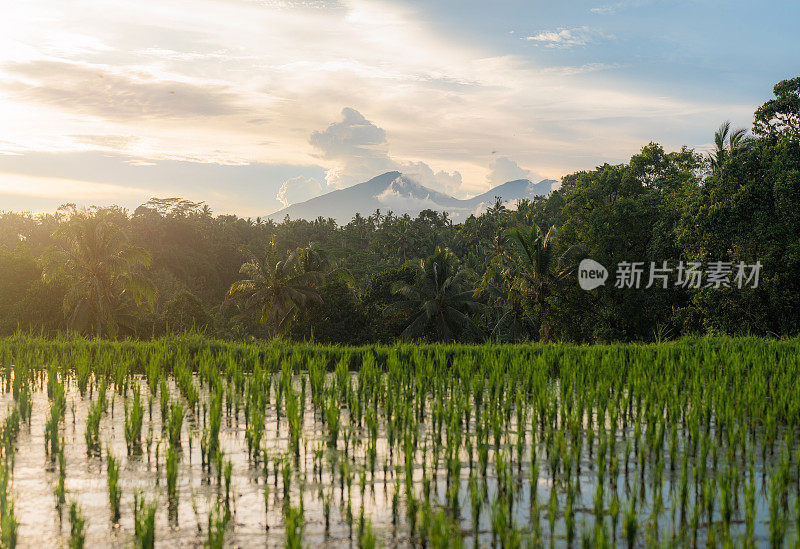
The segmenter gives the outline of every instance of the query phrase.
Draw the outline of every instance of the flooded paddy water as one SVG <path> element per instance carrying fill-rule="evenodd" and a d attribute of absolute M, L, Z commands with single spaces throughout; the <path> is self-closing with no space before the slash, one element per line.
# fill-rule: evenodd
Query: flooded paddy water
<path fill-rule="evenodd" d="M 800 448 L 797 442 L 798 389 L 787 381 L 797 370 L 796 347 L 735 342 L 623 349 L 550 347 L 394 348 L 322 352 L 312 347 L 234 347 L 186 349 L 166 344 L 98 344 L 81 340 L 54 345 L 17 339 L 0 348 L 2 361 L 3 475 L 7 502 L 0 507 L 15 518 L 17 546 L 65 546 L 80 535 L 87 546 L 147 545 L 151 534 L 157 546 L 454 546 L 647 546 L 659 544 L 764 546 L 795 543 L 797 536 Z M 118 463 L 119 519 L 110 492 L 109 456 Z M 134 507 L 139 497 L 156 511 L 151 526 Z M 69 511 L 73 502 L 83 527 Z M 10 527 L 2 520 L 4 540 Z"/>

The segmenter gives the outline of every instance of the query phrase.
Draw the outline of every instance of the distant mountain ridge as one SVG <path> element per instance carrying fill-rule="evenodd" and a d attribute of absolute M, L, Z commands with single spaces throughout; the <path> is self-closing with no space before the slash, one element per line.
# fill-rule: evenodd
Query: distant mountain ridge
<path fill-rule="evenodd" d="M 535 184 L 529 180 L 523 179 L 507 182 L 469 199 L 459 199 L 424 186 L 400 172 L 391 171 L 354 186 L 329 192 L 309 200 L 290 205 L 265 217 L 280 223 L 288 214 L 290 219 L 301 219 L 312 220 L 321 216 L 326 218 L 332 217 L 340 224 L 347 224 L 357 213 L 367 216 L 379 209 L 383 212 L 393 211 L 395 215 L 409 214 L 415 216 L 425 209 L 447 212 L 455 222 L 463 221 L 472 214 L 478 214 L 493 204 L 497 195 L 505 202 L 549 195 L 556 181 L 552 180 L 543 180 Z"/>

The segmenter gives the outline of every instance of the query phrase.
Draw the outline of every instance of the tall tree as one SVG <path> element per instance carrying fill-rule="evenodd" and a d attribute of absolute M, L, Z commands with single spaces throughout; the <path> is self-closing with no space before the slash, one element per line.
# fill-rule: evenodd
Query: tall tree
<path fill-rule="evenodd" d="M 508 264 L 507 275 L 511 283 L 509 290 L 509 305 L 507 313 L 502 316 L 499 322 L 501 327 L 510 323 L 510 315 L 520 315 L 520 305 L 513 303 L 520 298 L 528 299 L 535 304 L 535 309 L 540 319 L 539 339 L 546 341 L 550 338 L 551 323 L 547 309 L 547 299 L 559 284 L 574 272 L 575 266 L 563 266 L 568 253 L 560 257 L 556 255 L 554 242 L 555 228 L 551 227 L 547 234 L 535 224 L 528 229 L 522 228 L 511 228 L 504 233 L 505 253 Z M 570 248 L 567 252 L 572 253 L 575 248 Z"/>
<path fill-rule="evenodd" d="M 321 304 L 322 300 L 314 285 L 323 281 L 323 274 L 319 271 L 303 269 L 303 254 L 301 249 L 290 252 L 284 259 L 276 260 L 278 253 L 273 239 L 267 249 L 265 261 L 261 262 L 249 249 L 242 249 L 249 259 L 240 267 L 240 273 L 248 278 L 232 283 L 225 300 L 240 300 L 243 304 L 245 313 L 259 312 L 262 322 L 269 323 L 274 334 L 285 331 L 296 314 L 313 303 Z"/>
<path fill-rule="evenodd" d="M 69 288 L 63 304 L 69 325 L 73 328 L 100 336 L 116 337 L 120 327 L 132 327 L 135 322 L 137 309 L 143 305 L 151 308 L 157 293 L 152 282 L 137 271 L 138 267 L 149 267 L 151 260 L 150 254 L 141 247 L 130 245 L 126 235 L 118 225 L 111 221 L 109 212 L 73 212 L 68 221 L 62 222 L 53 235 L 57 243 L 44 255 L 42 276 L 47 281 L 60 278 L 66 282 Z"/>
<path fill-rule="evenodd" d="M 440 249 L 433 255 L 419 263 L 415 284 L 401 284 L 395 291 L 404 299 L 393 305 L 392 309 L 405 311 L 410 314 L 410 321 L 402 333 L 405 338 L 433 337 L 437 340 L 452 341 L 458 339 L 476 339 L 481 336 L 479 328 L 469 315 L 478 311 L 482 306 L 474 297 L 475 290 L 466 288 L 467 271 L 456 267 L 454 257 L 451 252 Z"/>
<path fill-rule="evenodd" d="M 709 162 L 711 166 L 712 171 L 717 171 L 726 159 L 738 149 L 750 142 L 748 137 L 746 128 L 739 128 L 731 130 L 731 121 L 724 121 L 716 131 L 714 135 L 714 150 L 708 153 Z"/>
<path fill-rule="evenodd" d="M 779 136 L 800 137 L 800 76 L 790 79 L 784 80 L 775 85 L 773 89 L 775 98 L 768 101 L 756 110 L 754 118 L 754 133 L 763 136 L 769 136 L 775 138 Z"/>

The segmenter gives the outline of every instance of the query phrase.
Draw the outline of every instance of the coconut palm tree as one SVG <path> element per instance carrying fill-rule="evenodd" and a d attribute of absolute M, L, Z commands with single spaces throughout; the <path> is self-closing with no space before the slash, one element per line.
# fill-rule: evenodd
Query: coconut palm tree
<path fill-rule="evenodd" d="M 69 290 L 64 300 L 64 310 L 70 327 L 100 336 L 116 337 L 120 327 L 131 327 L 135 321 L 137 309 L 142 306 L 152 307 L 156 296 L 156 289 L 152 282 L 136 272 L 138 267 L 149 267 L 151 260 L 150 254 L 141 247 L 130 245 L 124 232 L 103 213 L 73 212 L 68 221 L 62 222 L 53 235 L 57 243 L 44 254 L 43 277 L 46 281 L 61 277 L 68 284 Z"/>
<path fill-rule="evenodd" d="M 485 322 L 495 324 L 490 337 L 493 341 L 504 342 L 525 340 L 530 338 L 538 331 L 538 326 L 534 317 L 530 305 L 520 291 L 519 286 L 509 279 L 509 271 L 505 263 L 503 254 L 499 254 L 488 264 L 476 294 L 488 303 L 487 312 Z"/>
<path fill-rule="evenodd" d="M 714 134 L 714 150 L 708 153 L 709 161 L 711 165 L 712 171 L 716 171 L 723 163 L 727 157 L 737 149 L 746 145 L 752 140 L 747 134 L 747 128 L 739 128 L 731 130 L 731 121 L 724 121 Z"/>
<path fill-rule="evenodd" d="M 392 245 L 400 252 L 403 264 L 407 261 L 408 251 L 413 248 L 413 244 L 416 236 L 412 223 L 409 217 L 407 215 L 398 218 L 389 231 Z"/>
<path fill-rule="evenodd" d="M 303 309 L 313 303 L 321 304 L 322 300 L 314 285 L 320 283 L 324 278 L 322 272 L 314 270 L 305 270 L 303 263 L 308 266 L 309 262 L 303 260 L 304 255 L 301 248 L 290 253 L 283 259 L 276 261 L 277 251 L 273 240 L 266 252 L 265 262 L 261 262 L 249 249 L 242 249 L 249 259 L 240 267 L 240 273 L 248 278 L 232 283 L 225 301 L 238 300 L 244 303 L 244 313 L 259 312 L 263 323 L 269 323 L 274 333 L 284 332 L 294 316 Z"/>
<path fill-rule="evenodd" d="M 402 333 L 404 338 L 417 338 L 433 332 L 438 340 L 450 341 L 461 338 L 474 339 L 481 338 L 480 330 L 468 314 L 479 311 L 483 307 L 474 297 L 475 290 L 465 287 L 466 270 L 455 268 L 453 253 L 441 249 L 425 260 L 420 261 L 415 283 L 411 285 L 401 285 L 394 291 L 404 299 L 391 307 L 411 314 L 409 323 Z"/>
<path fill-rule="evenodd" d="M 556 256 L 554 241 L 555 227 L 551 227 L 546 233 L 535 224 L 530 229 L 520 228 L 509 229 L 503 234 L 504 256 L 507 265 L 506 276 L 510 282 L 509 293 L 532 301 L 540 317 L 539 338 L 545 342 L 549 339 L 551 327 L 547 306 L 547 299 L 558 286 L 575 271 L 576 265 L 564 266 L 565 259 L 577 249 L 572 247 L 560 257 Z M 520 311 L 512 307 L 508 312 L 513 314 Z M 500 322 L 506 322 L 510 319 L 504 315 Z"/>

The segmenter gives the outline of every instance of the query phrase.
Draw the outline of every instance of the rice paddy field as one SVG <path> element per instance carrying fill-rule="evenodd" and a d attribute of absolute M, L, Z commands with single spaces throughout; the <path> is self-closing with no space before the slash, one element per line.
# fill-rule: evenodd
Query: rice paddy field
<path fill-rule="evenodd" d="M 79 339 L 46 340 L 22 335 L 0 340 L 0 531 L 3 546 L 250 546 L 593 547 L 705 546 L 762 547 L 797 546 L 800 517 L 800 383 L 799 340 L 695 339 L 648 345 L 412 346 L 347 348 L 277 343 L 231 344 L 191 337 L 143 342 L 114 342 Z"/>

